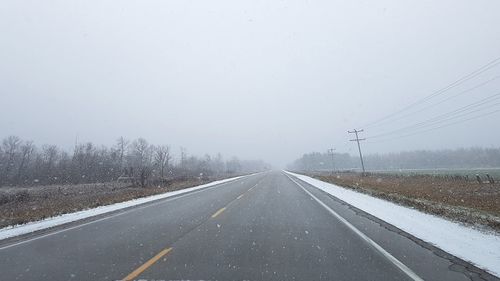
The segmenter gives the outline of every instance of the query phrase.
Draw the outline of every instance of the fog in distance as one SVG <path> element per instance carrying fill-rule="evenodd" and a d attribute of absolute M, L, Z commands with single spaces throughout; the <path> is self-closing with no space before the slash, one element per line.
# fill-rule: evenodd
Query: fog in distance
<path fill-rule="evenodd" d="M 0 10 L 0 93 L 1 97 L 0 138 L 15 135 L 39 144 L 50 143 L 71 150 L 76 140 L 112 146 L 120 135 L 130 139 L 143 137 L 152 143 L 170 144 L 176 152 L 183 145 L 190 154 L 221 153 L 227 157 L 236 156 L 246 159 L 263 159 L 280 169 L 307 151 L 323 151 L 333 146 L 340 152 L 358 153 L 346 130 L 365 128 L 364 138 L 400 129 L 485 99 L 493 111 L 498 100 L 491 96 L 500 93 L 500 66 L 494 67 L 427 102 L 422 111 L 415 107 L 409 116 L 370 128 L 366 125 L 419 100 L 448 85 L 500 56 L 500 1 L 394 1 L 50 1 L 5 1 Z M 407 137 L 397 134 L 367 140 L 362 146 L 366 153 L 479 146 L 498 147 L 500 136 L 498 128 L 499 113 L 482 117 Z M 407 133 L 418 132 L 408 128 Z"/>

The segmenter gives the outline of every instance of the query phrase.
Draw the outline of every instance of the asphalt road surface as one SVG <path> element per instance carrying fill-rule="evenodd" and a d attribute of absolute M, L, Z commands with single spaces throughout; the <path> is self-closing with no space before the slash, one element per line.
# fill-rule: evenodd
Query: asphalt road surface
<path fill-rule="evenodd" d="M 246 177 L 200 191 L 158 201 L 67 227 L 29 236 L 19 241 L 4 241 L 0 246 L 0 280 L 212 280 L 482 280 L 498 280 L 492 276 L 346 204 L 282 172 L 267 172 Z"/>

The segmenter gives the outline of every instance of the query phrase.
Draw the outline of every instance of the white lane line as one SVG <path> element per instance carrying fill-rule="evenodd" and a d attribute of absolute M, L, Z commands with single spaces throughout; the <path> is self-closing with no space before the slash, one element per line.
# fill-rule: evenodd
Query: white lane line
<path fill-rule="evenodd" d="M 144 203 L 146 205 L 139 205 L 130 207 L 130 209 L 123 211 L 118 210 L 117 209 L 118 213 L 104 217 L 99 219 L 76 225 L 71 227 L 65 228 L 45 234 L 37 236 L 24 240 L 10 244 L 0 247 L 0 250 L 2 250 L 23 244 L 30 242 L 53 235 L 55 235 L 67 231 L 75 229 L 80 228 L 87 225 L 99 222 L 129 213 L 135 211 L 140 210 L 146 208 L 152 207 L 172 201 L 202 192 L 237 182 L 240 179 L 236 179 L 236 180 L 223 183 L 212 186 L 183 194 L 169 198 L 160 199 L 159 198 L 157 202 L 148 204 L 148 202 Z M 247 177 L 253 175 L 248 175 Z M 101 215 L 106 215 L 105 213 Z"/>
<path fill-rule="evenodd" d="M 374 241 L 367 236 L 350 223 L 336 212 L 324 203 L 311 193 L 303 186 L 292 178 L 287 174 L 285 175 L 296 184 L 304 190 L 307 194 L 339 220 L 366 242 L 378 251 L 392 263 L 397 267 L 404 273 L 413 280 L 418 281 L 423 281 L 423 279 L 421 278 L 409 268 L 400 261 L 393 256 Z"/>

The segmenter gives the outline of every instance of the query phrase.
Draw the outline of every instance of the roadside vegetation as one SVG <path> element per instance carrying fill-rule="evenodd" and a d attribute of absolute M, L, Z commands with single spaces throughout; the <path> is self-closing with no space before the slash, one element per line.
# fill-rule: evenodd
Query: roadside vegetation
<path fill-rule="evenodd" d="M 24 141 L 15 136 L 4 138 L 0 146 L 0 227 L 34 221 L 53 216 L 142 197 L 190 187 L 217 180 L 269 169 L 269 165 L 261 161 L 241 160 L 235 157 L 225 161 L 221 155 L 197 157 L 188 154 L 185 148 L 181 148 L 176 158 L 168 145 L 152 145 L 142 138 L 130 141 L 120 137 L 113 147 L 97 146 L 91 143 L 76 144 L 74 150 L 70 152 L 61 149 L 54 145 L 35 146 L 32 141 Z"/>
<path fill-rule="evenodd" d="M 138 198 L 186 188 L 206 183 L 213 180 L 191 179 L 189 180 L 174 180 L 167 185 L 159 186 L 152 186 L 145 188 L 135 185 L 114 182 L 106 183 L 81 184 L 69 185 L 53 185 L 22 187 L 5 187 L 0 189 L 0 228 L 11 225 L 21 224 L 32 221 L 35 221 L 54 216 L 125 201 Z"/>
<path fill-rule="evenodd" d="M 326 153 L 315 152 L 305 154 L 288 166 L 288 169 L 312 176 L 321 180 L 398 203 L 409 207 L 481 228 L 485 228 L 500 232 L 500 148 L 462 148 L 464 149 L 430 151 L 426 150 L 381 154 L 373 154 L 365 155 L 364 162 L 368 172 L 363 175 L 359 168 L 359 157 L 345 153 Z"/>
<path fill-rule="evenodd" d="M 500 177 L 500 148 L 486 148 L 475 147 L 469 148 L 438 150 L 426 150 L 406 151 L 394 153 L 376 154 L 370 154 L 364 155 L 364 163 L 367 171 L 377 171 L 391 173 L 401 173 L 408 174 L 406 172 L 428 174 L 452 174 L 473 175 L 477 172 L 485 171 L 497 173 Z M 289 170 L 306 171 L 358 170 L 360 166 L 359 156 L 346 153 L 311 152 L 303 155 L 288 166 Z"/>
<path fill-rule="evenodd" d="M 410 175 L 375 173 L 369 173 L 363 174 L 355 172 L 308 172 L 308 174 L 318 179 L 360 192 L 364 193 L 432 214 L 441 216 L 479 228 L 493 230 L 500 233 L 500 183 L 494 180 L 490 182 L 486 176 L 481 176 L 479 181 L 475 178 L 470 178 L 460 175 L 432 175 L 414 174 Z"/>

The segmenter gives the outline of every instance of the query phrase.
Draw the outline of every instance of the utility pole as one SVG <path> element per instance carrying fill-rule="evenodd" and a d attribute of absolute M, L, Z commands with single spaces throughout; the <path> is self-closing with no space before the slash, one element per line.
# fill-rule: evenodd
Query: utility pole
<path fill-rule="evenodd" d="M 348 131 L 348 133 L 352 134 L 354 133 L 356 138 L 354 139 L 349 140 L 352 141 L 356 141 L 357 143 L 359 153 L 362 169 L 363 175 L 365 174 L 365 170 L 364 163 L 360 146 L 360 141 L 364 141 L 366 139 L 359 139 L 358 134 L 364 131 L 363 129 L 359 130 L 354 129 L 353 131 Z"/>
<path fill-rule="evenodd" d="M 329 148 L 331 149 L 328 149 L 328 153 L 331 155 L 332 171 L 332 175 L 333 175 L 335 170 L 334 157 L 334 151 L 337 149 L 333 148 Z"/>

